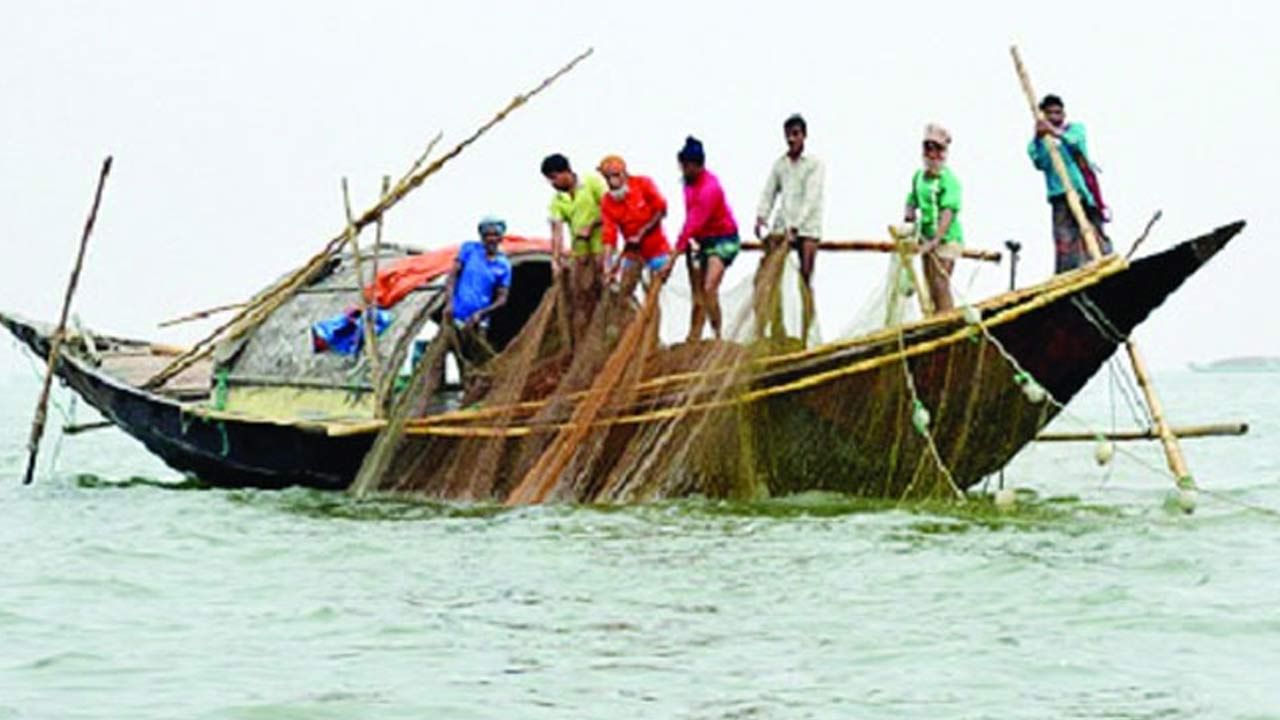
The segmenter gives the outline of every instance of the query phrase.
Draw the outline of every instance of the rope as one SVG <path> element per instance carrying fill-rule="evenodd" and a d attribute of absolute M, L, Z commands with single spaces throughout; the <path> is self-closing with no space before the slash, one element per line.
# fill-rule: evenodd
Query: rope
<path fill-rule="evenodd" d="M 1216 500 L 1269 517 L 1280 519 L 1280 511 L 1236 499 L 1197 485 L 1193 489 L 1197 492 Z M 1097 431 L 1086 421 L 1071 411 L 1049 391 L 1041 386 L 1045 394 L 1046 401 L 1051 403 L 1065 419 L 1077 424 L 1085 431 L 1098 436 L 1099 440 L 1105 441 L 1105 435 Z M 1117 453 L 1126 457 L 1162 480 L 1168 476 L 1168 469 L 1158 465 L 1117 443 Z M 1100 331 L 1108 327 L 1114 336 L 1122 336 L 1101 310 L 1091 301 L 1085 298 L 1084 305 L 1078 305 L 1089 321 L 1094 322 L 1090 315 L 1094 314 L 1100 321 Z M 986 324 L 979 318 L 978 327 L 1016 371 L 1027 377 L 1031 377 L 989 331 Z M 1111 474 L 1109 469 L 1103 480 L 1103 484 L 1109 481 Z M 1139 404 L 1147 414 L 1150 419 L 1149 411 L 1144 404 Z M 1120 373 L 1121 377 L 1132 382 L 1126 373 Z M 939 263 L 939 268 L 946 274 L 945 268 Z M 1090 312 L 1085 312 L 1085 308 L 1090 308 Z"/>
<path fill-rule="evenodd" d="M 931 456 L 938 469 L 946 479 L 950 488 L 957 499 L 964 501 L 964 494 L 955 482 L 954 477 L 942 458 L 932 434 L 928 422 L 922 422 L 915 427 L 925 439 Z M 913 425 L 916 419 L 915 414 L 922 410 L 927 414 L 927 408 L 919 397 L 918 391 L 905 354 L 905 337 L 901 326 L 899 326 L 898 341 L 900 354 L 902 354 L 902 366 L 906 386 L 912 399 L 913 415 Z M 914 487 L 919 476 L 917 472 L 917 477 L 903 490 L 903 497 L 908 496 Z"/>
<path fill-rule="evenodd" d="M 1118 388 L 1129 409 L 1136 426 L 1151 429 L 1155 423 L 1147 407 L 1141 400 L 1139 391 L 1133 385 L 1133 380 L 1125 371 L 1122 363 L 1113 357 L 1108 364 L 1113 389 Z M 1116 424 L 1113 416 L 1113 430 Z"/>
<path fill-rule="evenodd" d="M 1082 316 L 1096 329 L 1103 338 L 1116 345 L 1122 345 L 1128 340 L 1128 336 L 1118 330 L 1101 309 L 1090 299 L 1084 293 L 1072 298 L 1072 304 L 1081 311 Z"/>
<path fill-rule="evenodd" d="M 973 329 L 966 326 L 934 339 L 917 344 L 903 351 L 885 354 L 844 365 L 825 372 L 805 376 L 791 382 L 747 392 L 733 398 L 675 408 L 666 408 L 635 415 L 623 415 L 600 422 L 597 426 L 626 425 L 678 418 L 684 415 L 757 402 L 761 400 L 814 388 L 844 377 L 875 369 L 904 358 L 925 354 L 973 337 Z M 987 327 L 1008 323 L 1082 288 L 1098 282 L 1105 274 L 1085 274 L 1054 289 L 1035 294 L 1027 301 L 999 312 L 979 327 L 993 341 Z M 496 437 L 500 436 L 517 437 L 530 434 L 536 429 L 541 431 L 562 429 L 559 425 L 536 426 L 530 425 L 501 428 L 458 428 L 433 423 L 411 425 L 406 433 L 412 435 L 479 436 Z M 996 342 L 1006 360 L 1016 365 L 1016 360 Z M 449 420 L 466 420 L 464 415 L 455 412 Z M 808 355 L 809 351 L 790 354 L 794 357 Z M 859 343 L 870 344 L 870 338 L 862 338 Z M 921 327 L 948 322 L 925 323 Z M 1018 366 L 1022 376 L 1031 377 Z M 896 333 L 897 329 L 889 328 L 887 333 Z M 696 377 L 709 373 L 690 373 Z"/>

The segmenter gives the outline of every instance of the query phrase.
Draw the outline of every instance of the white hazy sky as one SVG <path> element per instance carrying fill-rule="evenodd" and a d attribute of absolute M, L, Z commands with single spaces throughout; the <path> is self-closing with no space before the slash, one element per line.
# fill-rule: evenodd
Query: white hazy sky
<path fill-rule="evenodd" d="M 586 46 L 596 47 L 594 58 L 471 149 L 388 216 L 388 240 L 431 246 L 468 239 L 480 214 L 501 213 L 518 233 L 543 234 L 548 190 L 536 167 L 543 154 L 562 150 L 585 172 L 606 152 L 622 152 L 635 172 L 653 175 L 676 205 L 669 231 L 682 219 L 674 154 L 688 132 L 700 136 L 745 231 L 769 163 L 782 151 L 781 120 L 799 110 L 810 120 L 810 148 L 827 163 L 826 235 L 830 238 L 878 237 L 898 217 L 926 121 L 941 120 L 956 136 L 950 163 L 966 187 L 963 219 L 970 246 L 997 248 L 1009 237 L 1024 243 L 1023 285 L 1050 274 L 1052 255 L 1042 181 L 1024 155 L 1031 122 L 1006 49 L 1020 43 L 1038 91 L 1061 93 L 1073 118 L 1085 122 L 1116 219 L 1109 231 L 1125 251 L 1157 207 L 1166 213 L 1145 250 L 1153 251 L 1240 217 L 1251 222 L 1245 235 L 1170 301 L 1139 333 L 1153 364 L 1165 366 L 1231 354 L 1280 352 L 1280 324 L 1272 310 L 1277 263 L 1273 146 L 1280 123 L 1280 54 L 1274 48 L 1275 4 L 1262 2 L 1072 3 L 679 3 L 196 2 L 9 2 L 0 25 L 0 244 L 4 265 L 0 308 L 43 318 L 55 317 L 101 158 L 111 152 L 117 159 L 75 306 L 89 327 L 176 342 L 192 341 L 207 325 L 157 332 L 155 322 L 191 310 L 242 299 L 309 255 L 343 225 L 339 179 L 349 175 L 360 207 L 373 201 L 382 173 L 399 175 L 438 129 L 454 143 L 510 98 Z M 884 272 L 882 257 L 821 257 L 818 302 L 824 328 L 840 329 Z M 975 295 L 994 294 L 1007 282 L 1007 267 L 988 267 L 975 282 Z M 0 343 L 0 368 L 20 366 L 12 343 Z"/>

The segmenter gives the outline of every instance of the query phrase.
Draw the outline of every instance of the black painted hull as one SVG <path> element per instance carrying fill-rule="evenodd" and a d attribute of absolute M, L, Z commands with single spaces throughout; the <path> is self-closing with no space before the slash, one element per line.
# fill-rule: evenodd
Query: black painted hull
<path fill-rule="evenodd" d="M 347 488 L 372 442 L 373 435 L 332 437 L 322 432 L 260 420 L 207 420 L 185 413 L 181 402 L 132 387 L 100 372 L 84 360 L 65 353 L 57 374 L 92 406 L 170 466 L 215 486 L 277 488 L 297 485 L 338 491 Z M 1107 336 L 1081 312 L 1080 303 L 1085 300 L 1103 311 L 1115 329 L 1126 335 L 1244 227 L 1238 222 L 1139 261 L 1087 289 L 1064 296 L 994 331 L 1005 347 L 1057 398 L 1065 402 L 1077 393 L 1116 350 L 1116 338 Z M 962 470 L 965 487 L 1008 462 L 1048 419 L 1045 415 L 1029 419 L 1014 432 L 990 438 L 995 451 L 986 458 L 973 458 L 971 469 L 962 457 L 951 458 Z M 0 314 L 0 322 L 42 357 L 48 350 L 46 338 L 32 325 Z M 944 386 L 928 377 L 931 361 L 942 361 L 945 349 L 911 361 L 923 396 L 929 397 Z M 991 402 L 1012 403 L 1016 398 L 998 398 Z M 964 327 L 958 316 L 949 328 Z M 819 366 L 806 370 L 815 373 L 830 369 Z M 838 361 L 847 362 L 849 354 L 841 353 Z M 812 489 L 788 486 L 785 491 Z"/>

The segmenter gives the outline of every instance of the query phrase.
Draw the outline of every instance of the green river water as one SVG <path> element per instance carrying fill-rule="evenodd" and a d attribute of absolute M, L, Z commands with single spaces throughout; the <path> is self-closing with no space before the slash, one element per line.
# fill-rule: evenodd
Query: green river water
<path fill-rule="evenodd" d="M 18 484 L 36 383 L 27 372 L 0 383 L 0 720 L 22 718 L 895 718 L 1280 718 L 1280 519 L 1244 505 L 1280 510 L 1280 375 L 1198 375 L 1175 371 L 1158 374 L 1170 416 L 1179 423 L 1250 420 L 1248 437 L 1187 441 L 1187 456 L 1207 494 L 1190 518 L 1172 509 L 1158 446 L 1134 445 L 1106 471 L 1095 466 L 1091 444 L 1029 447 L 1007 470 L 1006 481 L 1021 490 L 1019 507 L 1002 513 L 980 498 L 961 507 L 872 504 L 831 496 L 805 496 L 742 506 L 693 501 L 620 509 L 550 507 L 524 510 L 355 502 L 340 494 L 209 490 L 180 478 L 115 429 L 45 443 L 43 475 L 32 488 Z M 1105 374 L 1071 408 L 1099 428 L 1111 426 L 1112 408 Z"/>

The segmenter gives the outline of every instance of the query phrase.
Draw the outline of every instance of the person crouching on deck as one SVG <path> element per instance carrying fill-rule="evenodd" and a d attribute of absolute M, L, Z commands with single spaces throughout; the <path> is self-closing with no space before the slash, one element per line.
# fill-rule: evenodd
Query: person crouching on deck
<path fill-rule="evenodd" d="M 923 167 L 914 174 L 906 201 L 905 220 L 910 224 L 919 221 L 920 235 L 923 240 L 921 249 L 925 278 L 937 313 L 954 308 L 950 286 L 950 279 L 955 261 L 963 249 L 963 232 L 958 216 L 961 209 L 961 185 L 946 163 L 951 137 L 948 131 L 936 124 L 926 126 L 923 144 Z"/>
<path fill-rule="evenodd" d="M 727 203 L 723 189 L 715 175 L 705 168 L 705 153 L 702 143 L 690 135 L 677 156 L 683 176 L 686 219 L 677 242 L 676 251 L 687 255 L 687 263 L 694 299 L 688 343 L 701 339 L 704 322 L 709 319 L 716 338 L 721 339 L 722 321 L 719 300 L 719 289 L 724 273 L 741 249 L 737 224 Z"/>
<path fill-rule="evenodd" d="M 614 250 L 621 235 L 622 246 L 617 262 L 612 270 L 620 272 L 619 288 L 623 298 L 631 295 L 644 270 L 648 270 L 651 279 L 656 276 L 664 277 L 669 272 L 671 249 L 661 225 L 667 213 L 667 202 L 651 179 L 647 177 L 630 175 L 622 158 L 612 154 L 601 161 L 598 168 L 609 188 L 601 203 L 604 246 Z"/>
<path fill-rule="evenodd" d="M 1096 169 L 1089 158 L 1085 128 L 1081 123 L 1067 123 L 1064 104 L 1059 96 L 1051 94 L 1044 97 L 1039 106 L 1045 118 L 1036 122 L 1033 138 L 1028 145 L 1028 153 L 1034 167 L 1044 173 L 1048 198 L 1051 207 L 1052 227 L 1055 250 L 1055 273 L 1063 273 L 1087 264 L 1091 259 L 1084 243 L 1081 229 L 1068 204 L 1066 190 L 1052 162 L 1045 138 L 1056 138 L 1072 186 L 1080 199 L 1087 220 L 1093 227 L 1102 255 L 1109 255 L 1112 251 L 1111 243 L 1102 230 L 1110 212 L 1103 201 Z"/>
<path fill-rule="evenodd" d="M 445 322 L 451 322 L 463 329 L 465 335 L 473 337 L 487 335 L 491 314 L 506 304 L 512 279 L 512 265 L 500 247 L 506 228 L 505 221 L 487 216 L 478 225 L 481 242 L 467 242 L 462 245 L 448 278 L 445 291 L 447 300 L 444 316 Z"/>
<path fill-rule="evenodd" d="M 541 171 L 555 191 L 549 206 L 549 219 L 552 237 L 553 271 L 559 273 L 564 265 L 564 239 L 566 226 L 571 234 L 570 251 L 573 261 L 570 277 L 570 304 L 572 308 L 572 336 L 576 339 L 582 337 L 601 294 L 603 271 L 610 261 L 602 239 L 601 201 L 606 192 L 606 186 L 601 178 L 593 173 L 581 179 L 571 168 L 567 157 L 557 153 L 546 157 L 541 164 Z"/>

